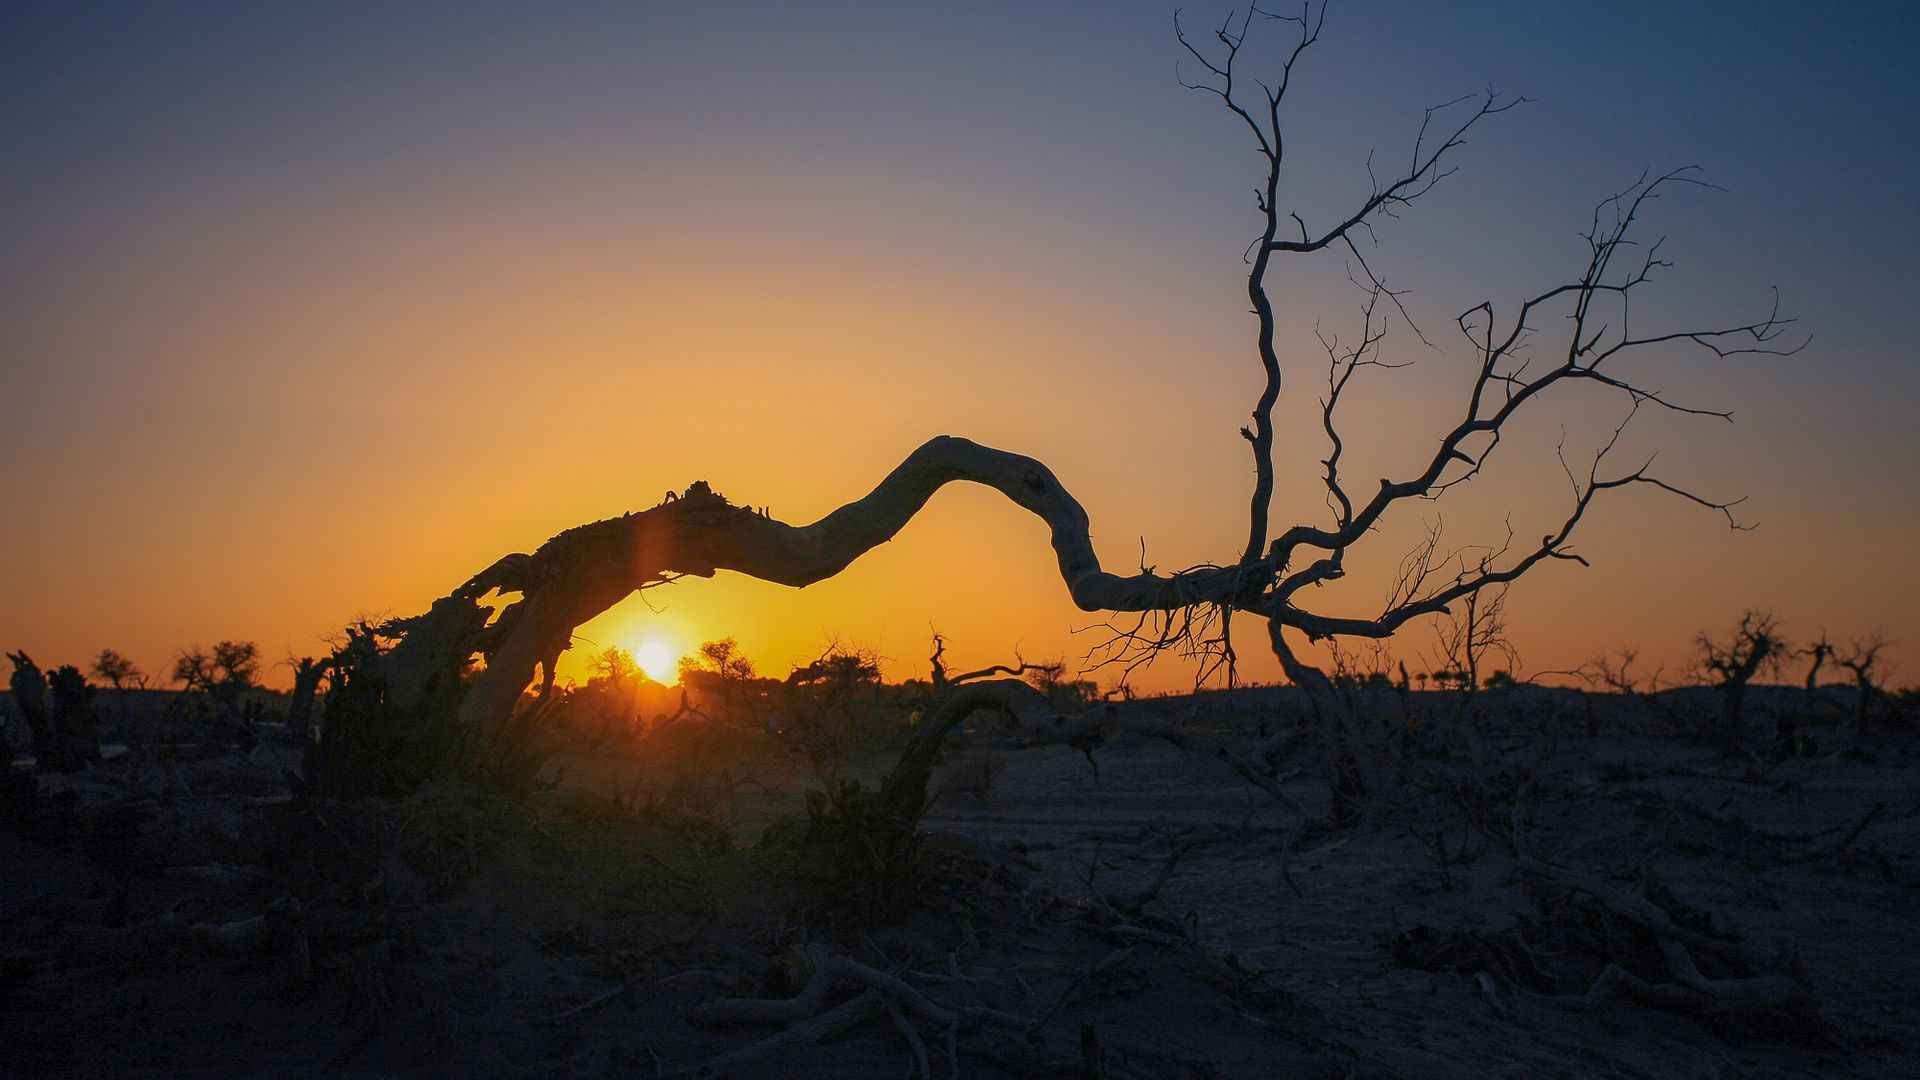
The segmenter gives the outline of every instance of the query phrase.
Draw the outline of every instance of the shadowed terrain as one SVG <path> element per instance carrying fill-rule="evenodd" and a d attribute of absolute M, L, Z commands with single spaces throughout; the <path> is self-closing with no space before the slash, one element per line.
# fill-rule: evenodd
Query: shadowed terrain
<path fill-rule="evenodd" d="M 894 1075 L 953 1054 L 968 1076 L 1132 1076 L 1692 1076 L 1907 1075 L 1915 1058 L 1911 908 L 1920 879 L 1919 745 L 1909 715 L 1869 738 L 1848 732 L 1846 691 L 1757 690 L 1754 735 L 1796 716 L 1801 748 L 1734 761 L 1667 725 L 1716 701 L 1708 691 L 1669 692 L 1655 701 L 1528 688 L 1482 694 L 1467 714 L 1456 695 L 1361 691 L 1368 712 L 1405 728 L 1404 793 L 1333 829 L 1299 691 L 1258 689 L 1115 705 L 1102 735 L 1064 745 L 1050 709 L 972 712 L 940 753 L 911 864 L 883 918 L 855 911 L 805 827 L 809 802 L 855 778 L 877 792 L 910 734 L 899 711 L 862 716 L 858 739 L 825 779 L 784 735 L 738 729 L 724 751 L 690 720 L 614 741 L 560 724 L 531 786 L 442 779 L 397 800 L 341 801 L 289 794 L 299 753 L 268 725 L 252 750 L 177 752 L 173 788 L 141 787 L 130 752 L 74 777 L 12 772 L 7 803 L 4 982 L 8 1061 L 43 1075 L 152 1070 L 176 1075 L 673 1074 L 711 1061 L 728 1076 Z M 812 1009 L 835 1022 L 745 1057 L 781 1025 L 720 1019 L 727 998 L 785 1000 L 840 956 L 855 968 Z M 1304 820 L 1218 758 L 1127 727 L 1167 717 L 1188 735 L 1246 749 L 1281 741 L 1271 763 Z M 1687 992 L 1620 893 L 1644 898 L 1680 926 L 1723 999 Z M 1797 995 L 1742 1003 L 1725 981 L 1764 977 L 1777 952 Z M 860 995 L 863 972 L 902 980 L 906 997 Z"/>

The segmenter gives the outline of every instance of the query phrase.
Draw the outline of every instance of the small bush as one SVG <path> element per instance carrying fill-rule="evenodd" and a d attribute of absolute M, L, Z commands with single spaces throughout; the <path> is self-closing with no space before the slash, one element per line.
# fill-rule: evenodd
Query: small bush
<path fill-rule="evenodd" d="M 464 680 L 449 675 L 444 684 L 431 687 L 419 703 L 403 705 L 392 700 L 370 637 L 358 634 L 335 656 L 322 715 L 321 737 L 308 745 L 302 767 L 302 783 L 307 794 L 339 799 L 404 796 L 436 778 L 459 777 L 515 799 L 552 785 L 541 777 L 552 755 L 541 734 L 550 709 L 542 706 L 521 709 L 493 732 L 476 731 L 461 723 L 458 712 L 466 689 Z"/>
<path fill-rule="evenodd" d="M 891 921 L 908 912 L 918 896 L 918 815 L 909 817 L 890 812 L 878 793 L 866 791 L 858 780 L 829 781 L 825 789 L 807 790 L 808 823 L 799 845 L 796 873 L 809 912 L 837 925 L 874 925 Z"/>

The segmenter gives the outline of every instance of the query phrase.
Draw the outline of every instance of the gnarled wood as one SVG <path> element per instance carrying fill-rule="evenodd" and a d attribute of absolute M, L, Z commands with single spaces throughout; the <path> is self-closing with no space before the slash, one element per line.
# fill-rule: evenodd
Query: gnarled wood
<path fill-rule="evenodd" d="M 1076 605 L 1086 611 L 1156 611 L 1229 600 L 1256 592 L 1273 579 L 1270 563 L 1204 568 L 1172 575 L 1143 572 L 1125 577 L 1104 571 L 1091 543 L 1088 514 L 1045 465 L 1032 458 L 944 435 L 920 446 L 867 494 L 809 525 L 793 526 L 748 507 L 734 505 L 701 482 L 648 510 L 571 529 L 556 536 L 532 554 L 510 554 L 469 580 L 422 616 L 389 624 L 387 632 L 402 639 L 388 658 L 390 687 L 399 700 L 417 700 L 429 691 L 437 674 L 457 672 L 475 652 L 485 655 L 487 669 L 476 677 L 462 707 L 463 719 L 484 725 L 507 717 L 540 666 L 550 686 L 554 662 L 570 643 L 572 631 L 636 591 L 686 575 L 707 576 L 725 569 L 797 588 L 834 576 L 866 552 L 894 537 L 942 486 L 961 480 L 993 488 L 1048 523 L 1061 575 Z M 481 599 L 494 591 L 522 594 L 489 625 Z"/>
<path fill-rule="evenodd" d="M 1383 297 L 1408 314 L 1351 239 L 1375 219 L 1411 205 L 1452 172 L 1449 156 L 1478 123 L 1519 103 L 1488 94 L 1463 120 L 1429 132 L 1444 105 L 1426 110 L 1407 168 L 1381 178 L 1348 216 L 1316 234 L 1297 214 L 1287 214 L 1300 238 L 1285 238 L 1278 203 L 1285 148 L 1280 113 L 1296 62 L 1318 41 L 1325 10 L 1309 5 L 1293 23 L 1300 33 L 1274 82 L 1251 82 L 1235 71 L 1254 16 L 1250 10 L 1221 24 L 1207 49 L 1175 34 L 1204 72 L 1187 86 L 1217 96 L 1254 136 L 1268 169 L 1255 197 L 1264 225 L 1249 247 L 1248 296 L 1259 322 L 1256 340 L 1266 381 L 1243 435 L 1252 446 L 1255 470 L 1247 546 L 1236 562 L 1169 575 L 1107 573 L 1093 551 L 1086 512 L 1043 463 L 947 435 L 920 446 L 869 493 L 809 525 L 795 526 L 731 503 L 700 482 L 647 511 L 568 530 L 530 554 L 508 555 L 437 603 L 426 615 L 382 628 L 402 641 L 388 656 L 390 693 L 401 702 L 425 700 L 461 673 L 476 651 L 487 659 L 461 706 L 464 719 L 484 724 L 507 717 L 539 667 L 546 691 L 573 630 L 633 592 L 687 574 L 707 576 L 724 569 L 799 588 L 832 576 L 900 530 L 941 486 L 960 480 L 989 486 L 1047 522 L 1062 577 L 1077 607 L 1092 612 L 1171 613 L 1155 633 L 1116 629 L 1117 651 L 1140 660 L 1183 645 L 1218 659 L 1232 679 L 1231 613 L 1239 610 L 1269 619 L 1277 655 L 1295 681 L 1314 681 L 1277 635 L 1283 626 L 1321 637 L 1389 637 L 1410 620 L 1445 613 L 1455 601 L 1510 582 L 1548 561 L 1586 562 L 1571 548 L 1573 534 L 1599 492 L 1650 485 L 1720 513 L 1737 529 L 1732 502 L 1705 498 L 1650 473 L 1651 462 L 1617 475 L 1602 475 L 1601 466 L 1640 406 L 1729 420 L 1732 414 L 1679 404 L 1621 371 L 1622 358 L 1685 343 L 1720 356 L 1793 354 L 1777 342 L 1793 321 L 1773 310 L 1744 324 L 1648 332 L 1634 325 L 1628 303 L 1669 262 L 1628 236 L 1644 206 L 1664 189 L 1699 183 L 1690 167 L 1638 181 L 1600 203 L 1586 234 L 1590 259 L 1580 274 L 1529 296 L 1498 320 L 1491 300 L 1470 307 L 1456 322 L 1479 360 L 1459 422 L 1442 436 L 1432 454 L 1362 498 L 1348 492 L 1339 472 L 1342 442 L 1333 419 L 1340 388 L 1356 366 L 1383 367 L 1375 309 Z M 1398 503 L 1439 497 L 1485 470 L 1513 416 L 1558 386 L 1585 382 L 1619 391 L 1629 404 L 1627 417 L 1595 455 L 1583 481 L 1567 466 L 1575 500 L 1567 517 L 1536 546 L 1507 543 L 1472 564 L 1429 546 L 1377 616 L 1329 616 L 1295 607 L 1294 596 L 1347 574 L 1346 557 Z M 1333 448 L 1323 462 L 1333 525 L 1294 524 L 1269 538 L 1274 408 L 1282 383 L 1266 281 L 1272 254 L 1307 256 L 1336 247 L 1352 257 L 1369 298 L 1358 346 L 1327 343 L 1332 372 L 1321 418 Z M 1543 319 L 1565 315 L 1564 353 L 1542 366 L 1532 353 Z M 489 625 L 480 599 L 495 590 L 522 594 Z"/>

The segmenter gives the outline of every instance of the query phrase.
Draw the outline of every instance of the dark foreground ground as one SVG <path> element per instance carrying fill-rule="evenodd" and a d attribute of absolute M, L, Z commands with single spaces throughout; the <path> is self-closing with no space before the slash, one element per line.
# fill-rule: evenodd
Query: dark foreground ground
<path fill-rule="evenodd" d="M 871 926 L 802 896 L 809 869 L 758 836 L 778 815 L 800 812 L 804 768 L 768 766 L 704 819 L 643 807 L 666 779 L 629 757 L 572 754 L 561 787 L 522 800 L 466 785 L 438 784 L 403 800 L 300 807 L 286 792 L 287 745 L 180 762 L 172 776 L 122 757 L 78 778 L 43 778 L 30 798 L 16 770 L 0 851 L 0 1073 L 25 1076 L 658 1076 L 695 1073 L 747 1077 L 1200 1077 L 1908 1077 L 1920 1074 L 1920 735 L 1846 736 L 1838 709 L 1806 717 L 1813 740 L 1777 754 L 1757 718 L 1748 757 L 1729 759 L 1614 701 L 1594 715 L 1539 701 L 1494 708 L 1477 740 L 1436 710 L 1406 741 L 1397 790 L 1337 828 L 1314 738 L 1285 742 L 1274 764 L 1305 823 L 1218 759 L 1128 734 L 1084 754 L 977 734 L 940 779 L 913 913 Z M 1660 942 L 1618 911 L 1523 859 L 1653 903 L 1691 935 L 1700 972 L 1722 987 L 1785 970 L 1807 997 L 1754 1009 L 1696 994 L 1586 993 L 1610 962 L 1644 984 L 1675 985 Z M 731 1061 L 783 1028 L 711 1023 L 716 998 L 790 998 L 821 956 L 844 957 L 905 982 L 933 1012 L 838 984 L 820 1004 L 844 1025 Z M 1260 703 L 1216 700 L 1195 724 L 1241 747 L 1292 723 Z M 854 770 L 876 777 L 888 761 L 877 753 Z M 1184 701 L 1137 706 L 1184 718 Z M 1765 972 L 1729 958 L 1767 956 Z"/>

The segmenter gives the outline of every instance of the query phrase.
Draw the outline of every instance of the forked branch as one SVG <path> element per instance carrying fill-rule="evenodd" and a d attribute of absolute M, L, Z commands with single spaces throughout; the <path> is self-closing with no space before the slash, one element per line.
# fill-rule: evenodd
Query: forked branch
<path fill-rule="evenodd" d="M 1221 22 L 1207 44 L 1189 39 L 1176 13 L 1176 39 L 1199 70 L 1182 85 L 1215 96 L 1251 132 L 1266 169 L 1256 192 L 1260 229 L 1248 247 L 1248 289 L 1264 383 L 1242 434 L 1251 447 L 1255 470 L 1246 544 L 1234 559 L 1165 575 L 1148 566 L 1129 576 L 1106 571 L 1093 550 L 1087 513 L 1045 465 L 1035 459 L 944 435 L 921 445 L 870 492 L 809 525 L 790 525 L 722 498 L 700 482 L 647 511 L 568 530 L 533 553 L 508 555 L 415 618 L 390 624 L 390 683 L 398 698 L 418 700 L 463 671 L 477 653 L 487 662 L 461 705 L 466 717 L 483 723 L 508 716 L 539 666 L 548 680 L 574 629 L 635 591 L 726 569 L 797 588 L 834 576 L 865 552 L 894 537 L 943 485 L 962 480 L 990 487 L 1047 522 L 1062 581 L 1081 610 L 1122 614 L 1089 659 L 1133 667 L 1172 650 L 1233 674 L 1232 615 L 1240 610 L 1268 618 L 1273 649 L 1292 679 L 1312 681 L 1311 669 L 1288 650 L 1281 629 L 1378 639 L 1483 589 L 1506 585 L 1547 560 L 1586 562 L 1572 547 L 1572 535 L 1599 493 L 1634 486 L 1656 488 L 1722 514 L 1734 529 L 1737 501 L 1708 497 L 1652 473 L 1652 458 L 1631 471 L 1601 471 L 1641 406 L 1731 420 L 1731 413 L 1676 401 L 1621 370 L 1621 358 L 1673 345 L 1703 349 L 1718 357 L 1792 354 L 1805 345 L 1781 341 L 1792 322 L 1774 307 L 1762 319 L 1738 324 L 1645 331 L 1634 326 L 1629 299 L 1667 265 L 1658 242 L 1643 246 L 1631 234 L 1647 205 L 1677 186 L 1704 186 L 1690 167 L 1638 182 L 1598 204 L 1585 235 L 1589 259 L 1578 275 L 1521 301 L 1508 320 L 1483 301 L 1456 319 L 1477 361 L 1461 415 L 1425 461 L 1370 493 L 1350 491 L 1335 409 L 1359 368 L 1399 366 L 1381 359 L 1380 299 L 1402 303 L 1362 253 L 1355 236 L 1423 196 L 1453 172 L 1451 155 L 1483 120 L 1509 111 L 1524 99 L 1489 93 L 1428 108 L 1403 166 L 1383 178 L 1369 164 L 1370 188 L 1337 223 L 1316 231 L 1298 214 L 1279 210 L 1287 144 L 1280 114 L 1298 64 L 1320 37 L 1327 11 L 1308 2 L 1295 17 L 1250 8 Z M 1348 552 L 1404 499 L 1436 499 L 1482 474 L 1516 414 L 1557 386 L 1585 382 L 1625 395 L 1630 409 L 1582 476 L 1567 468 L 1574 504 L 1563 520 L 1532 546 L 1505 544 L 1473 559 L 1440 556 L 1437 535 L 1407 563 L 1385 609 L 1373 617 L 1326 616 L 1295 605 L 1303 589 L 1342 577 Z M 1331 525 L 1297 523 L 1270 540 L 1269 513 L 1274 481 L 1272 412 L 1283 384 L 1267 275 L 1274 253 L 1305 255 L 1338 245 L 1367 298 L 1357 344 L 1323 336 L 1330 367 L 1320 418 L 1331 448 L 1321 463 Z M 1249 82 L 1240 68 L 1254 27 L 1285 22 L 1297 30 L 1273 82 Z M 1560 316 L 1566 336 L 1541 366 L 1533 347 L 1547 316 Z M 479 602 L 495 590 L 522 596 L 494 617 Z"/>

